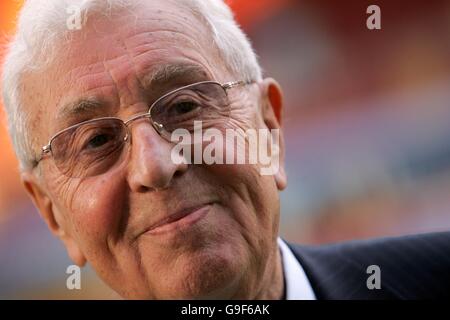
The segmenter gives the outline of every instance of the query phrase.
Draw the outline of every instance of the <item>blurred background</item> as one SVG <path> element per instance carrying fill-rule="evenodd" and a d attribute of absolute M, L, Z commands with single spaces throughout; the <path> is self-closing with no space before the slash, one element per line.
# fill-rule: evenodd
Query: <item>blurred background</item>
<path fill-rule="evenodd" d="M 450 0 L 400 0 L 390 1 L 340 0 L 235 0 L 229 2 L 243 28 L 248 34 L 258 54 L 266 75 L 278 79 L 285 91 L 284 127 L 287 149 L 287 168 L 289 186 L 282 194 L 281 234 L 285 239 L 300 243 L 316 244 L 383 236 L 390 236 L 446 230 L 450 230 Z M 3 110 L 0 110 L 0 151 L 0 298 L 71 298 L 118 298 L 95 275 L 89 267 L 82 270 L 82 290 L 66 290 L 66 267 L 71 264 L 61 243 L 50 234 L 20 184 L 16 161 L 6 131 Z M 14 32 L 15 18 L 23 1 L 2 1 L 0 5 L 0 45 L 4 45 L 8 36 Z M 366 8 L 375 3 L 381 8 L 381 30 L 368 30 L 366 26 Z"/>

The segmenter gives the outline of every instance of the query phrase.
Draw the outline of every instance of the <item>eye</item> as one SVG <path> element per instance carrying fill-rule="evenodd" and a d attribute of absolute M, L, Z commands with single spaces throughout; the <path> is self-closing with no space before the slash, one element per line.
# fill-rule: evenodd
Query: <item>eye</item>
<path fill-rule="evenodd" d="M 98 148 L 104 145 L 112 140 L 112 138 L 110 135 L 104 134 L 99 134 L 90 139 L 86 146 L 89 149 L 93 149 Z"/>
<path fill-rule="evenodd" d="M 183 102 L 175 103 L 171 108 L 173 113 L 180 115 L 185 114 L 191 112 L 197 108 L 199 107 L 198 104 L 192 101 L 185 101 Z"/>

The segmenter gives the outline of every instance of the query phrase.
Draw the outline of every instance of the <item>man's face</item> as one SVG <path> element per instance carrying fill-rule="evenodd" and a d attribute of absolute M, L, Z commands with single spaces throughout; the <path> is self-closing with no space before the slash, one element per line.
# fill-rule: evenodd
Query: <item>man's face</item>
<path fill-rule="evenodd" d="M 278 189 L 285 187 L 284 175 L 260 176 L 258 165 L 176 165 L 171 159 L 173 144 L 161 138 L 148 121 L 139 121 L 130 126 L 132 139 L 125 161 L 102 174 L 83 178 L 69 178 L 59 172 L 52 158 L 45 159 L 39 165 L 42 175 L 35 187 L 27 178 L 26 183 L 50 228 L 63 240 L 72 259 L 79 264 L 89 261 L 101 278 L 123 297 L 136 298 L 249 298 L 249 292 L 259 293 L 262 278 L 266 278 L 271 261 L 275 261 L 279 214 Z M 146 112 L 150 104 L 163 94 L 180 86 L 204 80 L 225 81 L 239 80 L 227 71 L 205 25 L 186 10 L 169 1 L 147 4 L 135 15 L 124 12 L 110 19 L 95 17 L 70 42 L 70 49 L 43 74 L 27 76 L 28 104 L 44 106 L 35 115 L 36 140 L 43 146 L 55 132 L 82 121 L 107 116 L 113 116 L 126 120 L 134 115 Z M 256 84 L 230 90 L 231 116 L 228 126 L 235 129 L 266 128 L 268 117 L 260 110 L 269 103 L 264 95 L 263 85 Z M 145 78 L 161 66 L 188 66 L 189 72 L 179 72 L 173 77 L 160 77 L 149 86 Z M 94 98 L 103 104 L 95 109 L 80 110 L 76 114 L 65 112 L 64 107 L 82 98 Z M 194 212 L 181 220 L 156 228 L 150 228 L 172 215 L 181 212 Z"/>

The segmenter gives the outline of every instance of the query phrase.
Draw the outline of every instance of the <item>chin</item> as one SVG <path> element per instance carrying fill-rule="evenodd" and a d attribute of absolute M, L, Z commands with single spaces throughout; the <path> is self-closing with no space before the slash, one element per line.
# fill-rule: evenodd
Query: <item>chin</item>
<path fill-rule="evenodd" d="M 167 268 L 166 281 L 162 281 L 162 276 L 158 279 L 160 281 L 162 291 L 157 299 L 229 299 L 234 296 L 244 275 L 242 260 L 240 256 L 229 251 L 218 248 L 214 249 L 205 249 L 195 253 L 187 253 L 177 258 L 172 268 Z"/>

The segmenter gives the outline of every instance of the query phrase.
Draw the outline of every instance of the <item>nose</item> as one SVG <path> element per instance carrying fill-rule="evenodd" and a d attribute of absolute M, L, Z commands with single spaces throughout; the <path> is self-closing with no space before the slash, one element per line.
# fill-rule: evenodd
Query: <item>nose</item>
<path fill-rule="evenodd" d="M 143 121 L 130 127 L 131 135 L 131 143 L 130 160 L 128 164 L 128 183 L 132 191 L 138 192 L 155 191 L 168 188 L 175 179 L 187 171 L 188 165 L 183 163 L 179 164 L 172 161 L 171 156 L 173 145 L 158 134 L 149 122 Z"/>

